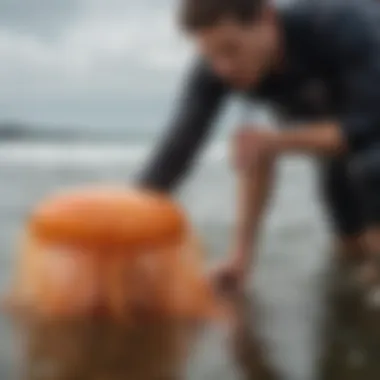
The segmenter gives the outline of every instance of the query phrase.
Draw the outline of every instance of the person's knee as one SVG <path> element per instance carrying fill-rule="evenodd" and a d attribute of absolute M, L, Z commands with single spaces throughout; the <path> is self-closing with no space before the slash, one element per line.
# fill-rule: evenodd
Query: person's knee
<path fill-rule="evenodd" d="M 361 154 L 356 157 L 351 161 L 350 168 L 350 175 L 352 176 L 352 180 L 360 187 L 365 187 L 367 190 L 372 189 L 376 190 L 380 190 L 380 149 L 378 150 L 369 152 Z M 380 191 L 379 194 L 380 197 Z"/>
<path fill-rule="evenodd" d="M 351 176 L 361 200 L 362 207 L 365 217 L 367 226 L 376 226 L 380 225 L 380 150 L 375 150 L 369 151 L 364 153 L 352 160 L 351 166 L 350 168 Z"/>
<path fill-rule="evenodd" d="M 322 168 L 320 179 L 320 196 L 325 205 L 325 210 L 333 231 L 337 236 L 348 237 L 354 237 L 362 232 L 364 225 L 362 210 L 357 192 L 353 188 L 349 174 L 349 161 L 347 157 L 342 157 L 326 161 Z"/>
<path fill-rule="evenodd" d="M 365 245 L 364 237 L 366 232 L 362 231 L 358 231 L 357 233 L 353 233 L 350 235 L 340 235 L 335 237 L 334 246 L 335 252 L 339 258 L 352 260 L 356 261 L 360 261 L 366 258 L 368 251 Z"/>

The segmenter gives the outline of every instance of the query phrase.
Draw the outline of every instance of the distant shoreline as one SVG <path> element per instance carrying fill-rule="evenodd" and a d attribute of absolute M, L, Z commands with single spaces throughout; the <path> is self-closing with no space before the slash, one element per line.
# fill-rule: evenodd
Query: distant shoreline
<path fill-rule="evenodd" d="M 87 130 L 83 128 L 79 128 L 75 130 L 72 128 L 42 128 L 31 126 L 4 124 L 6 125 L 0 123 L 0 142 L 32 142 L 36 141 L 41 142 L 57 142 L 57 141 L 70 143 L 75 142 L 86 142 L 90 143 L 107 142 L 134 142 L 143 141 L 154 137 L 158 131 L 140 130 L 113 131 L 109 132 L 105 130 Z"/>
<path fill-rule="evenodd" d="M 118 135 L 114 136 L 110 135 L 101 136 L 88 134 L 84 135 L 62 135 L 58 133 L 45 134 L 43 133 L 28 134 L 24 135 L 24 134 L 9 136 L 0 132 L 0 143 L 3 142 L 64 142 L 68 143 L 81 142 L 93 143 L 106 142 L 110 143 L 117 142 L 121 143 L 122 142 L 129 143 L 133 142 L 137 142 L 146 140 L 146 136 L 122 136 Z"/>
<path fill-rule="evenodd" d="M 31 144 L 56 144 L 71 145 L 75 144 L 96 145 L 102 144 L 113 145 L 138 145 L 153 144 L 160 138 L 153 137 L 149 135 L 133 135 L 129 136 L 123 135 L 110 135 L 102 136 L 84 135 L 62 136 L 58 134 L 33 134 L 26 136 L 24 135 L 8 137 L 10 136 L 3 136 L 0 131 L 0 146 L 10 144 L 16 144 L 20 143 Z M 212 142 L 217 143 L 222 143 L 226 141 L 224 138 L 217 138 Z"/>
<path fill-rule="evenodd" d="M 123 130 L 116 130 L 79 128 L 75 129 L 74 128 L 54 127 L 50 128 L 31 125 L 4 123 L 0 123 L 0 143 L 12 142 L 37 142 L 39 143 L 44 142 L 49 143 L 53 142 L 72 143 L 92 143 L 96 144 L 101 142 L 110 143 L 140 143 L 159 139 L 162 131 L 161 129 L 131 128 L 127 128 Z M 220 141 L 224 140 L 225 136 L 216 135 L 214 140 Z"/>

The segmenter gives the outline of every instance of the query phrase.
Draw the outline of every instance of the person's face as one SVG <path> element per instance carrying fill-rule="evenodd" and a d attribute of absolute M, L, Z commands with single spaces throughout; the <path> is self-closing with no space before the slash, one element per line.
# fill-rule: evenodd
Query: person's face
<path fill-rule="evenodd" d="M 269 69 L 275 58 L 279 47 L 279 42 L 278 29 L 274 13 L 271 9 L 267 9 L 256 19 L 250 23 L 246 24 L 242 24 L 236 21 L 230 19 L 226 19 L 212 27 L 200 30 L 194 35 L 197 46 L 202 54 L 210 64 L 215 73 L 233 85 L 239 88 L 246 88 L 255 85 Z"/>

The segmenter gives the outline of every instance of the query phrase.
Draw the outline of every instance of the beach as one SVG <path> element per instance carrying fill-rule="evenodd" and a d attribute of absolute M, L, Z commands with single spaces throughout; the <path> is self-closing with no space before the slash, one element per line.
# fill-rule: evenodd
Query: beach
<path fill-rule="evenodd" d="M 265 358 L 284 380 L 310 380 L 315 378 L 321 333 L 323 326 L 322 287 L 324 271 L 330 260 L 328 230 L 316 189 L 316 163 L 302 157 L 291 157 L 283 159 L 278 168 L 278 182 L 258 250 L 250 288 L 253 308 L 252 315 L 256 331 L 265 346 Z M 34 205 L 48 195 L 61 188 L 93 183 L 129 183 L 149 152 L 150 144 L 126 144 L 21 143 L 0 144 L 0 156 L 1 210 L 0 214 L 2 251 L 0 284 L 2 293 L 6 291 L 12 276 L 12 269 L 17 257 L 17 242 L 25 220 Z M 187 211 L 195 228 L 207 248 L 207 265 L 213 265 L 227 255 L 231 227 L 234 219 L 235 191 L 234 177 L 228 165 L 226 143 L 220 142 L 207 148 L 176 195 Z M 216 379 L 231 380 L 238 372 L 223 338 L 211 329 L 201 337 L 188 367 L 188 379 Z M 4 318 L 1 324 L 0 370 L 2 379 L 11 379 L 17 369 L 16 364 L 19 359 L 12 348 L 13 337 L 8 319 Z"/>

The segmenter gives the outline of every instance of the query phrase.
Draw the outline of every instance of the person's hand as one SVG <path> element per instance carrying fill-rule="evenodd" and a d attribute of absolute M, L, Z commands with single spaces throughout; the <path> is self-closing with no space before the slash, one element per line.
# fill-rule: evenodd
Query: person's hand
<path fill-rule="evenodd" d="M 261 128 L 255 128 L 251 126 L 240 126 L 233 139 L 232 150 L 232 156 L 233 164 L 237 170 L 242 171 L 250 170 L 258 164 L 262 164 L 266 162 L 271 162 L 277 155 L 280 151 L 281 147 L 280 132 Z"/>
<path fill-rule="evenodd" d="M 219 264 L 211 273 L 211 279 L 217 291 L 222 294 L 228 295 L 232 293 L 238 293 L 244 291 L 248 270 L 248 264 L 246 259 L 241 256 L 235 255 L 227 260 Z"/>

